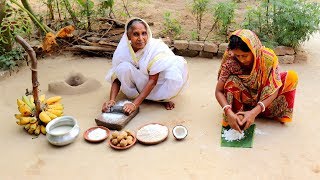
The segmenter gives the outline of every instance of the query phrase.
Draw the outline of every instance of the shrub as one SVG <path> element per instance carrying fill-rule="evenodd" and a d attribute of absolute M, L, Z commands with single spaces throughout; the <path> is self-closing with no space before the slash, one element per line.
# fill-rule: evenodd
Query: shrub
<path fill-rule="evenodd" d="M 214 8 L 214 18 L 215 22 L 217 22 L 219 29 L 220 33 L 227 35 L 228 33 L 228 29 L 231 23 L 234 19 L 235 15 L 235 11 L 236 5 L 235 3 L 230 1 L 231 2 L 219 2 Z"/>
<path fill-rule="evenodd" d="M 320 5 L 316 3 L 308 2 L 304 0 L 264 0 L 260 7 L 251 9 L 247 12 L 245 20 L 243 24 L 243 28 L 251 29 L 257 33 L 261 40 L 275 46 L 276 45 L 283 45 L 287 46 L 296 47 L 300 45 L 304 41 L 309 39 L 310 35 L 318 30 L 320 22 Z"/>
<path fill-rule="evenodd" d="M 18 61 L 23 60 L 23 50 L 21 49 L 13 49 L 13 50 L 6 52 L 5 52 L 2 50 L 0 50 L 0 69 L 3 70 L 13 69 L 16 66 L 18 66 Z M 1 52 L 2 51 L 4 52 Z"/>
<path fill-rule="evenodd" d="M 209 0 L 193 0 L 192 7 L 192 14 L 194 14 L 196 18 L 197 24 L 197 40 L 200 40 L 200 34 L 202 27 L 202 21 L 204 14 L 208 11 L 209 7 Z"/>
<path fill-rule="evenodd" d="M 177 19 L 171 17 L 171 13 L 169 12 L 165 12 L 164 17 L 163 15 L 164 21 L 164 26 L 163 32 L 162 30 L 163 35 L 167 35 L 172 38 L 176 38 L 177 37 L 181 34 L 182 30 L 182 29 L 181 25 Z"/>

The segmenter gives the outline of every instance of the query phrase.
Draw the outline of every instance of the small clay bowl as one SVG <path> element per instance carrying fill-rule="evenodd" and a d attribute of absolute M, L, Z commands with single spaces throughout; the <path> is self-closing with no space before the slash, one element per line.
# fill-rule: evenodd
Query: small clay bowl
<path fill-rule="evenodd" d="M 103 126 L 94 126 L 96 127 L 92 127 L 86 130 L 83 135 L 84 139 L 88 141 L 89 142 L 95 143 L 104 141 L 110 134 L 110 130 L 107 128 Z M 98 128 L 102 129 L 106 131 L 106 136 L 101 138 L 102 139 L 90 139 L 89 137 L 89 133 L 94 130 L 96 129 Z"/>
<path fill-rule="evenodd" d="M 133 136 L 133 143 L 124 147 L 121 147 L 113 145 L 111 141 L 112 139 L 113 138 L 109 138 L 108 143 L 113 149 L 120 150 L 124 150 L 129 148 L 133 146 L 133 144 L 134 146 L 137 140 L 135 135 L 131 135 Z"/>

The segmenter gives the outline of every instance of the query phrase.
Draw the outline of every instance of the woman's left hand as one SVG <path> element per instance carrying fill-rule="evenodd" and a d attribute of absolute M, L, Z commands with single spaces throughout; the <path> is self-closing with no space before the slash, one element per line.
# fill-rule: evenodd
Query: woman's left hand
<path fill-rule="evenodd" d="M 137 107 L 134 103 L 131 102 L 129 103 L 124 104 L 124 105 L 123 109 L 124 113 L 129 115 L 135 111 Z"/>
<path fill-rule="evenodd" d="M 235 114 L 239 115 L 243 115 L 245 117 L 242 119 L 242 123 L 240 125 L 242 128 L 244 124 L 245 125 L 243 129 L 244 130 L 248 129 L 254 122 L 256 117 L 256 115 L 251 111 L 241 111 Z"/>

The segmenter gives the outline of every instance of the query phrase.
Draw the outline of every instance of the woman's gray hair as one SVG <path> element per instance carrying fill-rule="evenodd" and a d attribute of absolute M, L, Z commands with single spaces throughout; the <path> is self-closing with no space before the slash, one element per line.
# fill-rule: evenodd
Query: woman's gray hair
<path fill-rule="evenodd" d="M 129 33 L 129 31 L 131 31 L 133 26 L 135 26 L 137 24 L 142 23 L 145 27 L 147 30 L 147 26 L 146 25 L 142 20 L 138 19 L 133 19 L 128 23 L 127 27 L 126 31 L 127 29 L 127 36 Z"/>

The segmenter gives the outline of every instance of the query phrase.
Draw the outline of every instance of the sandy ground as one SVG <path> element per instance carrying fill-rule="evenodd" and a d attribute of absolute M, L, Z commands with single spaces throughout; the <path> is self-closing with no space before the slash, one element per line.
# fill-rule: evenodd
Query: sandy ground
<path fill-rule="evenodd" d="M 134 130 L 144 124 L 154 122 L 162 123 L 168 126 L 170 130 L 177 124 L 185 125 L 189 131 L 188 137 L 183 141 L 175 141 L 171 132 L 166 142 L 153 146 L 145 146 L 138 143 L 130 149 L 123 151 L 117 151 L 112 149 L 107 145 L 107 141 L 97 144 L 87 143 L 82 136 L 84 131 L 90 127 L 95 126 L 94 118 L 99 114 L 102 103 L 108 98 L 110 85 L 104 81 L 105 74 L 111 65 L 111 61 L 103 58 L 83 58 L 69 55 L 54 57 L 39 61 L 39 75 L 40 89 L 48 96 L 54 96 L 47 91 L 49 82 L 64 79 L 72 71 L 80 72 L 101 82 L 102 87 L 93 92 L 80 95 L 63 95 L 63 102 L 65 106 L 65 114 L 76 118 L 81 128 L 80 135 L 75 142 L 67 146 L 59 148 L 53 146 L 48 143 L 44 135 L 34 139 L 22 129 L 16 125 L 13 114 L 17 113 L 16 99 L 22 96 L 26 88 L 31 88 L 31 73 L 28 67 L 22 68 L 19 73 L 0 82 L 0 93 L 3 97 L 0 102 L 1 112 L 0 117 L 2 124 L 0 134 L 1 150 L 0 173 L 1 179 L 126 179 L 194 179 L 199 180 L 211 178 L 219 179 L 320 179 L 320 125 L 318 108 L 320 99 L 316 94 L 320 89 L 320 63 L 319 58 L 320 34 L 318 34 L 303 46 L 310 54 L 309 62 L 302 64 L 282 65 L 282 70 L 293 69 L 299 73 L 300 81 L 297 91 L 294 118 L 293 122 L 285 125 L 269 120 L 260 119 L 256 121 L 257 127 L 266 134 L 255 136 L 253 148 L 249 149 L 227 148 L 220 147 L 220 121 L 222 111 L 214 97 L 214 93 L 217 72 L 220 64 L 220 59 L 187 58 L 190 72 L 189 85 L 185 92 L 175 99 L 176 107 L 173 111 L 166 111 L 163 106 L 155 103 L 145 103 L 141 105 L 141 112 L 125 127 Z"/>
<path fill-rule="evenodd" d="M 0 93 L 3 97 L 0 103 L 0 120 L 4 123 L 1 128 L 0 135 L 1 148 L 0 175 L 1 179 L 112 179 L 120 180 L 133 179 L 180 179 L 184 180 L 223 179 L 320 179 L 320 127 L 318 106 L 320 102 L 320 98 L 314 94 L 320 90 L 320 83 L 319 58 L 320 34 L 318 34 L 303 46 L 310 53 L 309 62 L 304 64 L 282 65 L 283 70 L 293 69 L 299 73 L 300 80 L 297 91 L 294 118 L 293 122 L 285 125 L 270 120 L 260 119 L 256 120 L 257 128 L 266 134 L 260 135 L 255 135 L 253 148 L 249 149 L 227 148 L 220 147 L 221 115 L 222 111 L 214 97 L 214 93 L 217 72 L 220 64 L 220 59 L 187 58 L 189 65 L 190 74 L 189 85 L 184 93 L 174 99 L 177 107 L 171 111 L 165 110 L 163 106 L 155 103 L 145 103 L 141 105 L 141 112 L 125 127 L 136 131 L 141 125 L 152 122 L 157 122 L 167 125 L 171 131 L 174 126 L 178 124 L 186 125 L 190 133 L 184 141 L 175 141 L 171 132 L 166 142 L 153 146 L 145 146 L 138 143 L 127 151 L 116 151 L 107 146 L 107 141 L 97 144 L 87 143 L 82 136 L 85 130 L 95 125 L 94 118 L 99 114 L 102 103 L 108 98 L 110 85 L 104 81 L 105 74 L 111 65 L 111 60 L 100 58 L 84 58 L 68 55 L 54 57 L 39 61 L 39 72 L 40 90 L 48 96 L 56 95 L 48 92 L 48 83 L 66 78 L 71 71 L 80 72 L 101 82 L 103 86 L 93 92 L 80 95 L 63 95 L 63 103 L 65 107 L 65 114 L 73 116 L 77 119 L 81 129 L 80 135 L 75 142 L 67 146 L 58 148 L 49 144 L 43 135 L 35 139 L 15 124 L 13 114 L 17 113 L 16 100 L 24 94 L 26 88 L 31 88 L 31 74 L 28 67 L 22 68 L 19 73 L 0 82 Z M 190 24 L 194 24 L 194 18 L 187 13 L 184 0 L 161 0 L 147 8 L 142 7 L 138 10 L 153 9 L 152 13 L 140 12 L 146 20 L 156 23 L 154 27 L 158 27 L 162 24 L 159 20 L 163 17 L 162 6 L 170 12 L 179 11 L 181 15 L 171 14 L 181 20 L 184 29 L 190 29 Z M 154 33 L 161 31 L 154 29 Z M 175 7 L 171 6 L 174 1 Z M 204 27 L 210 26 L 206 23 Z"/>

